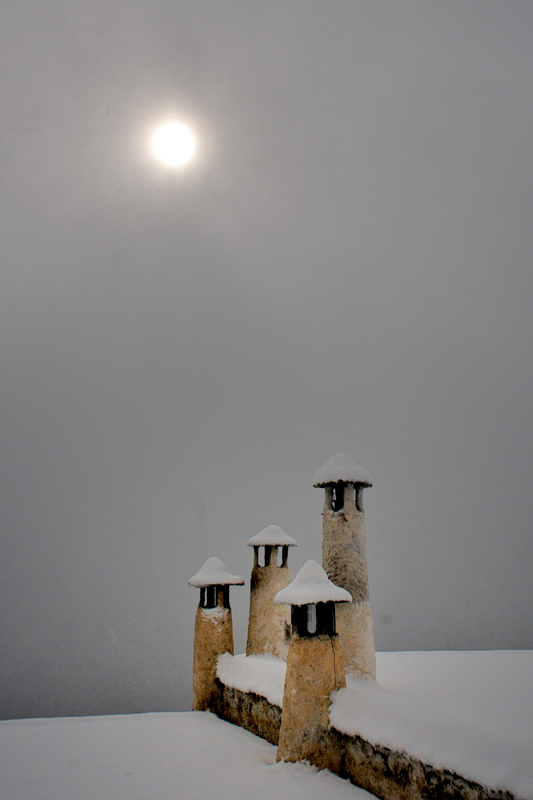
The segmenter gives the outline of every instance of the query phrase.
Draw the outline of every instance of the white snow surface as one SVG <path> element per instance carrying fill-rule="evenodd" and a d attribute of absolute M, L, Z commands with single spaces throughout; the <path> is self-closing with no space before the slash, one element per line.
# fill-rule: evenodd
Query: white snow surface
<path fill-rule="evenodd" d="M 434 651 L 426 652 L 377 653 L 377 672 L 379 685 L 370 679 L 347 678 L 347 687 L 334 695 L 331 711 L 331 722 L 338 729 L 349 734 L 358 734 L 368 741 L 407 753 L 430 765 L 450 770 L 483 785 L 510 790 L 518 797 L 533 800 L 533 651 L 511 651 L 467 652 Z M 219 659 L 218 675 L 223 682 L 238 689 L 264 696 L 275 705 L 282 706 L 285 663 L 271 656 L 233 657 L 227 654 Z"/>
<path fill-rule="evenodd" d="M 427 764 L 447 769 L 483 785 L 510 790 L 519 798 L 533 798 L 533 651 L 443 652 L 377 653 L 377 673 L 379 685 L 371 680 L 347 678 L 347 688 L 335 693 L 329 718 L 335 728 L 349 734 L 358 734 L 371 743 L 384 745 L 398 751 L 403 750 Z"/>
<path fill-rule="evenodd" d="M 266 698 L 273 705 L 282 707 L 284 683 L 286 668 L 286 661 L 271 655 L 256 655 L 248 656 L 242 655 L 232 656 L 227 653 L 219 657 L 217 667 L 217 677 L 226 685 L 238 689 L 244 692 L 251 692 Z"/>
<path fill-rule="evenodd" d="M 331 582 L 323 568 L 315 560 L 308 560 L 300 570 L 292 582 L 285 588 L 277 593 L 274 598 L 275 604 L 285 604 L 298 606 L 323 602 L 351 602 L 352 598 L 349 592 Z"/>
<path fill-rule="evenodd" d="M 191 712 L 9 721 L 0 723 L 0 796 L 2 800 L 187 800 L 237 800 L 244 797 L 253 800 L 332 800 L 373 800 L 373 796 L 326 771 L 320 772 L 306 764 L 275 763 L 276 747 L 242 729 L 221 720 L 209 712 Z"/>
<path fill-rule="evenodd" d="M 226 617 L 230 614 L 230 609 L 222 606 L 217 606 L 213 608 L 200 608 L 201 614 L 205 617 L 220 620 Z"/>
<path fill-rule="evenodd" d="M 199 588 L 205 588 L 209 586 L 220 585 L 242 585 L 246 582 L 239 576 L 233 575 L 228 572 L 224 564 L 219 558 L 211 557 L 206 561 L 202 567 L 188 582 L 189 585 Z"/>
<path fill-rule="evenodd" d="M 297 546 L 296 541 L 285 533 L 278 525 L 269 525 L 260 532 L 249 539 L 247 543 L 248 546 Z"/>
<path fill-rule="evenodd" d="M 362 791 L 326 772 L 320 773 L 305 765 L 275 764 L 275 747 L 245 731 L 221 721 L 209 713 L 192 712 L 85 718 L 0 721 L 0 799 L 5 800 L 160 800 L 251 797 L 261 800 L 275 796 L 290 800 L 363 799 Z M 368 741 L 405 751 L 428 764 L 447 769 L 492 788 L 505 788 L 524 800 L 533 800 L 533 651 L 492 651 L 488 652 L 410 652 L 377 654 L 378 685 L 371 680 L 348 679 L 348 686 L 333 697 L 331 723 L 348 734 L 358 733 Z M 225 656 L 219 658 L 219 677 L 230 685 L 267 697 L 276 706 L 282 703 L 285 663 L 271 656 Z"/>
<path fill-rule="evenodd" d="M 343 454 L 337 454 L 328 460 L 318 471 L 315 476 L 313 483 L 314 487 L 319 487 L 338 482 L 340 481 L 364 485 L 370 487 L 373 485 L 373 480 L 370 474 L 355 463 L 350 456 Z"/>

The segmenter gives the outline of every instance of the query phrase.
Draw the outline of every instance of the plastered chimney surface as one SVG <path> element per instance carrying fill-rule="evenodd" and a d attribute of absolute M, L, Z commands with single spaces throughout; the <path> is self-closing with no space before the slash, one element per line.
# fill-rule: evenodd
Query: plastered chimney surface
<path fill-rule="evenodd" d="M 275 605 L 273 601 L 275 594 L 288 585 L 290 578 L 287 566 L 278 566 L 275 561 L 277 553 L 273 552 L 271 558 L 270 566 L 261 566 L 254 564 L 251 575 L 250 588 L 250 604 L 246 655 L 269 654 L 286 659 L 288 650 L 288 643 L 290 635 L 289 610 L 287 606 Z"/>
<path fill-rule="evenodd" d="M 221 604 L 213 608 L 197 608 L 195 623 L 193 665 L 193 711 L 204 711 L 210 708 L 215 684 L 218 657 L 224 653 L 234 654 L 232 616 L 230 608 L 225 608 Z"/>
<path fill-rule="evenodd" d="M 301 637 L 293 633 L 289 648 L 283 700 L 283 710 L 278 749 L 277 760 L 293 761 L 308 760 L 320 769 L 325 768 L 333 769 L 335 765 L 331 762 L 335 757 L 331 750 L 327 736 L 329 724 L 329 710 L 331 694 L 346 685 L 343 657 L 338 635 L 322 635 L 311 637 Z"/>
<path fill-rule="evenodd" d="M 365 519 L 362 501 L 362 489 L 354 489 L 353 485 L 347 483 L 344 493 L 344 508 L 339 511 L 333 511 L 331 507 L 332 487 L 326 487 L 323 520 L 322 564 L 328 576 L 333 583 L 347 590 L 352 596 L 352 601 L 337 608 L 337 632 L 341 640 L 345 664 L 346 672 L 367 674 L 374 678 L 376 674 L 375 661 L 375 649 L 368 583 Z M 358 501 L 356 506 L 356 494 L 358 494 Z"/>

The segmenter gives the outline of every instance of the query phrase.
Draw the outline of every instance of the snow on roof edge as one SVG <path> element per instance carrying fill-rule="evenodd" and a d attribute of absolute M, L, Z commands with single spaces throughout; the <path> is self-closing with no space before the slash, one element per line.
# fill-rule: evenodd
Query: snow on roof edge
<path fill-rule="evenodd" d="M 370 474 L 355 463 L 351 457 L 345 454 L 336 454 L 325 463 L 318 471 L 315 476 L 313 483 L 313 487 L 322 487 L 342 481 L 348 483 L 359 484 L 368 487 L 373 486 L 373 480 Z"/>
<path fill-rule="evenodd" d="M 228 572 L 224 564 L 219 558 L 212 557 L 207 560 L 199 571 L 189 579 L 188 584 L 196 588 L 205 588 L 209 586 L 220 585 L 244 585 L 245 581 L 240 576 L 234 575 Z"/>
<path fill-rule="evenodd" d="M 352 602 L 352 597 L 348 591 L 332 583 L 321 566 L 315 560 L 308 560 L 300 570 L 295 578 L 288 586 L 277 593 L 274 598 L 274 603 L 300 606 L 322 602 Z"/>
<path fill-rule="evenodd" d="M 285 533 L 278 525 L 269 525 L 260 532 L 249 539 L 246 546 L 297 546 L 296 541 Z"/>
<path fill-rule="evenodd" d="M 245 656 L 244 654 L 235 656 L 226 653 L 219 656 L 217 664 L 217 677 L 226 685 L 240 690 L 244 692 L 252 692 L 267 699 L 270 703 L 282 708 L 286 664 L 284 660 L 271 655 L 257 655 Z"/>

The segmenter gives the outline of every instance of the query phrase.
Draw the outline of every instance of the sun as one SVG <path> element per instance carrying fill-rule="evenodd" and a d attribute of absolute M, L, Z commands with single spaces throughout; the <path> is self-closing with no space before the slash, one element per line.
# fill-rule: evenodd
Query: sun
<path fill-rule="evenodd" d="M 181 166 L 191 159 L 194 154 L 196 147 L 195 139 L 190 129 L 183 125 L 178 123 L 168 123 L 159 128 L 155 133 L 152 140 L 152 149 L 157 158 L 167 165 L 176 167 Z"/>

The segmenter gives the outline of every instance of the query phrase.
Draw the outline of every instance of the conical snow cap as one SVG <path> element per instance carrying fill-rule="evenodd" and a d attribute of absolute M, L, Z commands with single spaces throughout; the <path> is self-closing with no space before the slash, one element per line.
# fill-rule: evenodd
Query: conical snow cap
<path fill-rule="evenodd" d="M 340 482 L 356 484 L 368 487 L 374 485 L 370 474 L 356 464 L 350 456 L 343 454 L 337 454 L 328 460 L 317 472 L 314 479 L 313 487 L 322 487 L 334 484 Z"/>
<path fill-rule="evenodd" d="M 337 586 L 331 582 L 323 568 L 315 560 L 308 560 L 291 583 L 284 589 L 278 592 L 274 598 L 274 603 L 299 606 L 324 602 L 351 602 L 352 598 L 349 592 Z"/>
<path fill-rule="evenodd" d="M 247 543 L 248 546 L 297 546 L 296 542 L 293 538 L 288 536 L 278 525 L 270 525 L 266 527 L 259 533 L 250 538 Z"/>
<path fill-rule="evenodd" d="M 209 586 L 221 585 L 242 585 L 246 582 L 239 576 L 230 574 L 226 569 L 224 564 L 219 558 L 211 557 L 206 561 L 202 567 L 188 582 L 189 585 L 199 588 L 205 588 Z"/>

